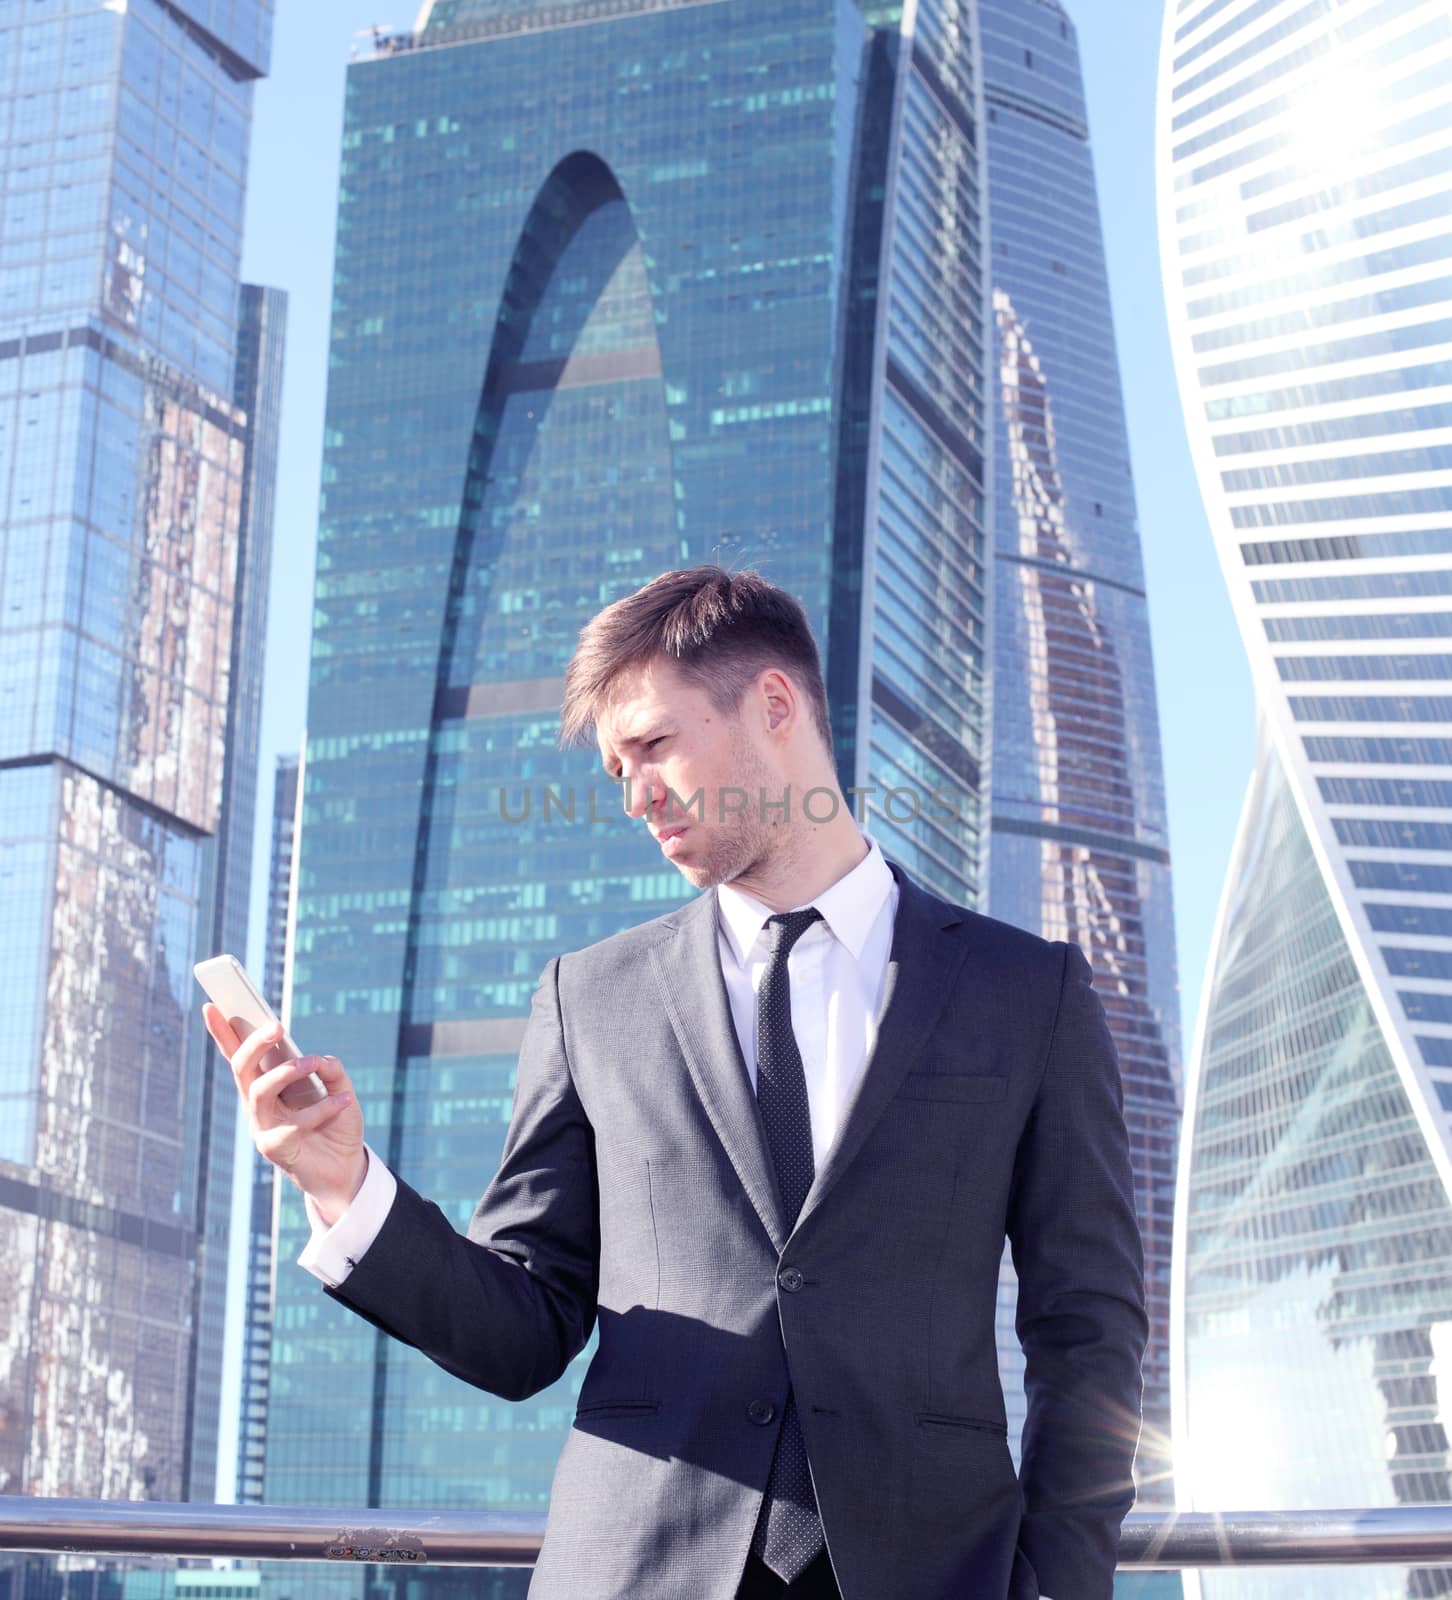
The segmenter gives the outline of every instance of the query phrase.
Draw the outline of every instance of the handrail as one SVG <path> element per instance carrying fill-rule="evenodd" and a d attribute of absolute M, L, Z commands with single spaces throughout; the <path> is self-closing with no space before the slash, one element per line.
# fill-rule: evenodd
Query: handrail
<path fill-rule="evenodd" d="M 184 1557 L 237 1557 L 256 1560 L 359 1561 L 477 1566 L 529 1566 L 537 1557 L 545 1524 L 543 1515 L 411 1510 L 305 1508 L 0 1496 L 0 1550 L 119 1555 L 170 1555 Z"/>
<path fill-rule="evenodd" d="M 1194 1569 L 1219 1566 L 1352 1565 L 1414 1564 L 1452 1561 L 1452 1503 L 1394 1507 L 1297 1511 L 1131 1512 L 1122 1526 L 1118 1562 L 1122 1568 Z"/>
<path fill-rule="evenodd" d="M 0 1550 L 125 1556 L 132 1555 L 470 1566 L 530 1566 L 538 1554 L 544 1526 L 543 1515 L 409 1510 L 302 1508 L 0 1496 Z M 1132 1512 L 1123 1524 L 1120 1547 L 1120 1567 L 1167 1570 L 1225 1566 L 1409 1564 L 1452 1561 L 1452 1503 L 1388 1508 L 1229 1512 Z"/>

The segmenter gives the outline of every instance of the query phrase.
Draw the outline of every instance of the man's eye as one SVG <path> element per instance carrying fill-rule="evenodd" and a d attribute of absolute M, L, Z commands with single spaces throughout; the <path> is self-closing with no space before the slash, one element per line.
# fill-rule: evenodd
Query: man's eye
<path fill-rule="evenodd" d="M 667 736 L 657 736 L 646 742 L 646 749 L 652 749 L 659 744 L 665 741 Z"/>

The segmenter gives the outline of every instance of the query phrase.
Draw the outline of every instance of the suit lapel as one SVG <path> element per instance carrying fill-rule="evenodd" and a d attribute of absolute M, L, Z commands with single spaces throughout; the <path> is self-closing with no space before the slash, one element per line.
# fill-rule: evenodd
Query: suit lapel
<path fill-rule="evenodd" d="M 780 1253 L 787 1239 L 770 1158 L 748 1072 L 740 1050 L 720 962 L 715 891 L 704 893 L 667 921 L 672 934 L 650 949 L 652 964 L 664 1007 L 700 1100 L 774 1248 Z M 963 920 L 952 907 L 919 889 L 895 862 L 888 862 L 900 891 L 875 1045 L 836 1140 L 813 1183 L 796 1224 L 800 1230 L 850 1164 L 937 1025 L 966 954 L 967 941 L 946 932 Z"/>
<path fill-rule="evenodd" d="M 740 1049 L 720 963 L 716 898 L 714 890 L 700 896 L 672 918 L 673 934 L 651 948 L 651 958 L 662 1001 L 700 1099 L 746 1193 L 778 1254 L 785 1244 L 786 1235 L 770 1161 L 747 1068 Z"/>
<path fill-rule="evenodd" d="M 944 931 L 958 926 L 962 919 L 952 907 L 919 889 L 895 862 L 888 862 L 900 889 L 875 1046 L 864 1068 L 840 1132 L 816 1176 L 796 1226 L 802 1228 L 854 1158 L 936 1026 L 966 954 L 967 941 Z"/>

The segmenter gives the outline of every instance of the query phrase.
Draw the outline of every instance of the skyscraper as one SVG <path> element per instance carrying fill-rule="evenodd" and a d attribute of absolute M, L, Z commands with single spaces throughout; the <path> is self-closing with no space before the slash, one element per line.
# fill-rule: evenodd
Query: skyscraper
<path fill-rule="evenodd" d="M 222 1091 L 200 1049 L 190 963 L 244 915 L 255 755 L 256 619 L 264 614 L 280 309 L 264 290 L 239 297 L 238 269 L 252 85 L 268 66 L 271 0 L 133 0 L 127 5 L 31 0 L 0 13 L 0 540 L 0 962 L 5 1040 L 0 1062 L 0 1381 L 9 1407 L 0 1438 L 0 1488 L 43 1495 L 213 1498 L 234 1095 Z"/>
<path fill-rule="evenodd" d="M 253 1151 L 248 1236 L 236 1493 L 238 1503 L 261 1503 L 264 1498 L 264 1462 L 275 1295 L 277 1174 L 272 1164 Z M 284 1016 L 284 993 L 294 857 L 295 823 L 300 767 L 297 755 L 278 756 L 274 785 L 262 992 L 277 1013 Z"/>
<path fill-rule="evenodd" d="M 843 776 L 888 852 L 952 899 L 978 900 L 985 686 L 988 309 L 976 14 L 968 0 L 861 11 L 851 0 L 613 0 L 574 5 L 437 0 L 409 34 L 349 69 L 291 1014 L 298 1042 L 340 1054 L 358 1083 L 374 1147 L 463 1222 L 498 1162 L 523 1019 L 545 960 L 664 910 L 692 892 L 631 824 L 589 753 L 556 749 L 561 676 L 581 625 L 603 605 L 670 567 L 715 559 L 759 567 L 802 597 L 824 647 Z M 284 1206 L 266 1472 L 268 1500 L 543 1509 L 580 1372 L 515 1406 L 473 1392 L 332 1304 L 291 1264 L 304 1237 L 301 1207 Z"/>
<path fill-rule="evenodd" d="M 1258 688 L 1260 746 L 1222 904 L 1188 1090 L 1176 1258 L 1176 1457 L 1183 1488 L 1195 1506 L 1384 1505 L 1447 1500 L 1452 1482 L 1446 1391 L 1452 1323 L 1452 823 L 1452 607 L 1452 361 L 1452 241 L 1447 227 L 1452 159 L 1452 19 L 1439 3 L 1225 7 L 1219 0 L 1188 0 L 1166 11 L 1159 115 L 1161 248 L 1176 360 L 1196 468 Z M 1322 1594 L 1423 1595 L 1452 1593 L 1452 1571 L 1369 1570 L 1317 1583 Z M 1215 1596 L 1285 1592 L 1272 1576 L 1206 1576 Z"/>
<path fill-rule="evenodd" d="M 202 954 L 247 951 L 259 739 L 287 303 L 284 291 L 244 283 L 240 296 L 234 399 L 247 418 L 247 451 L 241 504 L 226 733 L 226 769 L 212 880 L 211 934 L 201 942 Z M 230 1463 L 215 1459 L 220 1440 L 220 1408 L 233 1400 L 223 1389 L 223 1342 L 213 1335 L 227 1315 L 225 1265 L 201 1279 L 193 1325 L 208 1332 L 193 1342 L 193 1360 L 200 1372 L 192 1387 L 209 1398 L 195 1416 L 192 1431 L 194 1453 L 203 1441 L 221 1494 L 229 1481 Z M 208 1085 L 209 1116 L 218 1118 L 215 1128 L 203 1126 L 203 1146 L 230 1135 L 237 1115 L 229 1081 L 206 1034 L 198 1030 L 190 1037 L 190 1081 Z M 225 1263 L 230 1249 L 232 1162 L 215 1160 L 209 1163 L 208 1190 L 202 1202 L 208 1249 L 215 1262 Z M 198 1474 L 196 1497 L 208 1498 Z"/>
<path fill-rule="evenodd" d="M 293 753 L 278 756 L 275 773 L 266 916 L 264 963 L 262 978 L 263 993 L 277 1012 L 282 1012 L 286 982 L 287 944 L 295 854 L 297 805 L 300 774 L 299 757 Z"/>
<path fill-rule="evenodd" d="M 1054 939 L 1073 939 L 1090 956 L 1121 1064 L 1145 1251 L 1151 1335 L 1144 1365 L 1145 1418 L 1135 1470 L 1141 1503 L 1170 1500 L 1169 1295 L 1180 1070 L 1179 1009 L 1165 800 L 1144 577 L 1075 27 L 1056 0 L 981 0 L 987 130 L 996 378 L 990 913 Z M 1021 1373 L 1022 1358 L 1013 1324 L 1017 1288 L 1005 1259 L 999 1341 L 1004 1375 Z M 1010 1436 L 1016 1439 L 1023 1416 L 1022 1388 L 1009 1382 Z"/>

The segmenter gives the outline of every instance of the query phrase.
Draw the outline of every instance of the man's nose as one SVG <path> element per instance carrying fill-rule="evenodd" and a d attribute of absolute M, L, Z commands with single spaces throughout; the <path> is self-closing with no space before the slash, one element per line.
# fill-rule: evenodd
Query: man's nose
<path fill-rule="evenodd" d="M 653 808 L 656 798 L 657 785 L 651 774 L 639 772 L 625 774 L 623 781 L 623 804 L 626 815 L 632 819 L 640 818 Z"/>

